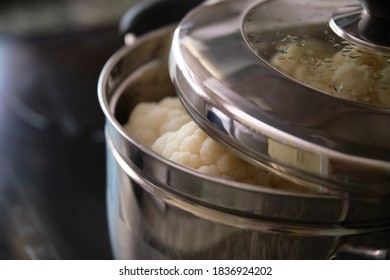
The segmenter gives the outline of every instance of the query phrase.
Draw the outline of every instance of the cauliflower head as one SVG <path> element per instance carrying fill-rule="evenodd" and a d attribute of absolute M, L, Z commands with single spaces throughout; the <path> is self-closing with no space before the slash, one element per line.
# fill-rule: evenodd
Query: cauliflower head
<path fill-rule="evenodd" d="M 167 132 L 178 130 L 183 124 L 188 123 L 191 119 L 177 98 L 171 97 L 167 97 L 158 103 L 146 102 L 139 103 L 133 110 L 128 121 L 124 126 L 125 130 L 129 132 L 135 139 L 147 147 L 151 147 L 156 140 L 159 137 Z"/>
<path fill-rule="evenodd" d="M 236 181 L 258 185 L 284 189 L 303 191 L 304 188 L 292 182 L 287 181 L 262 169 L 253 165 L 237 156 L 232 152 L 226 149 L 214 140 L 204 132 L 194 123 L 185 110 L 177 97 L 167 97 L 159 102 L 141 103 L 136 106 L 132 112 L 127 123 L 124 127 L 133 138 L 142 144 L 160 154 L 166 158 L 182 165 L 208 175 L 217 176 Z"/>

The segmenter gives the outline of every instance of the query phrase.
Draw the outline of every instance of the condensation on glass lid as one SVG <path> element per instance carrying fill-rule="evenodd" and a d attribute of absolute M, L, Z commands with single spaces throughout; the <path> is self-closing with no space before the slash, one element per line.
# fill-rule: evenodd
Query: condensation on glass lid
<path fill-rule="evenodd" d="M 243 32 L 246 42 L 257 55 L 279 71 L 300 82 L 319 91 L 341 98 L 380 107 L 390 108 L 390 54 L 362 47 L 348 42 L 334 34 L 330 27 L 327 20 L 331 13 L 330 9 L 323 12 L 312 13 L 312 20 L 305 24 L 300 14 L 294 15 L 294 13 L 287 14 L 282 17 L 275 16 L 267 19 L 270 23 L 263 25 L 258 22 L 254 24 L 254 18 L 259 16 L 260 5 L 252 9 L 246 16 L 243 23 Z M 310 6 L 305 10 L 310 11 Z"/>

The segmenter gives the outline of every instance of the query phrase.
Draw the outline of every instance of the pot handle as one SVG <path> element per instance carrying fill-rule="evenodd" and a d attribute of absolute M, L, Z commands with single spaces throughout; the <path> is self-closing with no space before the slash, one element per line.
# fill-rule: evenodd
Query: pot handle
<path fill-rule="evenodd" d="M 121 36 L 125 36 L 127 34 L 131 34 L 136 37 L 140 36 L 144 34 L 164 26 L 178 22 L 192 9 L 204 1 L 205 0 L 141 0 L 129 9 L 122 17 L 119 24 L 119 31 Z"/>

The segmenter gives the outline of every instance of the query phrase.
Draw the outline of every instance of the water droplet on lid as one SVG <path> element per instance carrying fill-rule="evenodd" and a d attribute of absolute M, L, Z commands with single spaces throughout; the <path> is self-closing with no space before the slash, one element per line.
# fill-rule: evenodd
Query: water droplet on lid
<path fill-rule="evenodd" d="M 389 64 L 390 64 L 390 58 L 385 61 Z"/>
<path fill-rule="evenodd" d="M 351 52 L 348 56 L 353 59 L 361 57 L 361 53 L 355 52 Z"/>
<path fill-rule="evenodd" d="M 325 63 L 333 63 L 333 59 L 331 58 L 326 58 L 322 61 Z"/>
<path fill-rule="evenodd" d="M 374 72 L 372 76 L 373 79 L 382 79 L 383 77 L 383 75 L 382 74 L 378 72 Z"/>
<path fill-rule="evenodd" d="M 287 35 L 287 38 L 291 40 L 289 41 L 294 41 L 298 39 L 298 36 L 291 35 Z"/>
<path fill-rule="evenodd" d="M 282 45 L 280 45 L 275 48 L 278 52 L 284 53 L 287 53 L 288 51 L 288 46 Z"/>
<path fill-rule="evenodd" d="M 338 82 L 334 83 L 333 88 L 334 86 L 335 91 L 338 92 L 342 90 L 344 86 L 343 82 L 341 81 L 342 82 Z"/>
<path fill-rule="evenodd" d="M 311 56 L 315 53 L 314 52 L 313 50 L 307 50 L 302 53 L 302 54 L 306 56 Z"/>
<path fill-rule="evenodd" d="M 276 35 L 279 36 L 283 36 L 286 34 L 284 32 L 280 31 L 276 32 Z"/>
<path fill-rule="evenodd" d="M 306 41 L 304 40 L 299 40 L 296 44 L 296 46 L 300 47 L 304 47 L 306 43 Z"/>

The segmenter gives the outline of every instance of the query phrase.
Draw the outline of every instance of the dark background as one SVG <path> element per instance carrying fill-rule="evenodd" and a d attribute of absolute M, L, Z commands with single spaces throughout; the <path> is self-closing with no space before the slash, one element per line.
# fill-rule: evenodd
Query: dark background
<path fill-rule="evenodd" d="M 118 33 L 119 18 L 136 0 L 59 0 L 55 1 L 43 0 L 2 0 L 0 6 L 0 259 L 112 259 L 107 230 L 105 200 L 105 169 L 104 118 L 97 99 L 97 83 L 100 71 L 107 59 L 124 44 Z"/>

